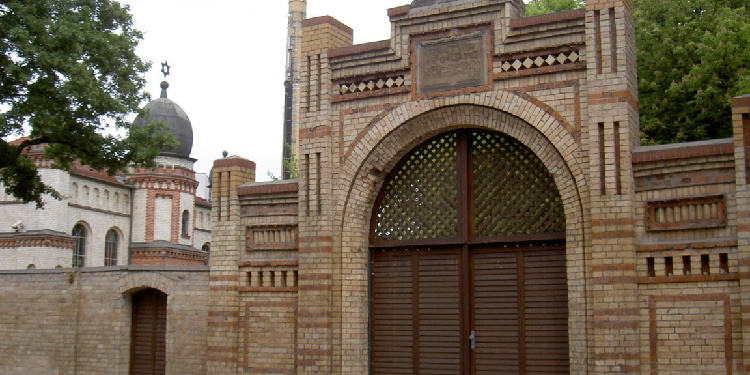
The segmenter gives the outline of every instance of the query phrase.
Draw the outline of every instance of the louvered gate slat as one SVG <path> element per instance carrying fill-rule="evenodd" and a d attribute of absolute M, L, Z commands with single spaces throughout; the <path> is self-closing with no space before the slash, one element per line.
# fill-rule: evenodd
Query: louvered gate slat
<path fill-rule="evenodd" d="M 418 254 L 418 274 L 417 287 L 419 291 L 417 317 L 418 321 L 419 359 L 419 375 L 457 374 L 461 372 L 461 342 L 462 338 L 461 321 L 461 301 L 459 256 L 457 252 L 439 253 L 429 252 L 425 254 Z"/>
<path fill-rule="evenodd" d="M 516 252 L 490 252 L 482 251 L 473 254 L 474 273 L 473 296 L 474 323 L 473 325 L 476 337 L 476 348 L 473 353 L 475 374 L 482 375 L 493 375 L 502 373 L 513 374 L 519 374 L 519 330 L 518 265 Z"/>
<path fill-rule="evenodd" d="M 386 256 L 382 253 L 373 253 L 371 263 L 372 283 L 371 302 L 372 320 L 371 324 L 372 328 L 371 366 L 373 375 L 403 374 L 414 374 L 414 301 L 415 289 L 413 283 L 413 256 Z"/>
<path fill-rule="evenodd" d="M 524 272 L 525 316 L 526 374 L 569 374 L 568 325 L 567 288 L 565 264 L 565 249 L 546 249 L 524 252 Z"/>

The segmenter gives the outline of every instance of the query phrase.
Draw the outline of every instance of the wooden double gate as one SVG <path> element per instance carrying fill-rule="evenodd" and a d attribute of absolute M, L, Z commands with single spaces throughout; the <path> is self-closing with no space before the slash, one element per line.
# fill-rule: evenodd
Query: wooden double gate
<path fill-rule="evenodd" d="M 548 374 L 569 372 L 567 285 L 564 233 L 565 223 L 562 203 L 552 176 L 531 150 L 509 135 L 466 129 L 441 135 L 426 142 L 407 155 L 386 180 L 373 212 L 370 255 L 371 315 L 371 374 Z"/>

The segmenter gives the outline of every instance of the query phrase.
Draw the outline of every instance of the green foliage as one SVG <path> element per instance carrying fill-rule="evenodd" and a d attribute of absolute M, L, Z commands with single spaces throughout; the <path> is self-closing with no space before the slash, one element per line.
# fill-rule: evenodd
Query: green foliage
<path fill-rule="evenodd" d="M 635 0 L 635 20 L 637 37 L 642 144 L 680 142 L 727 137 L 732 136 L 730 98 L 750 92 L 750 0 Z"/>
<path fill-rule="evenodd" d="M 287 144 L 285 146 L 289 152 L 290 157 L 283 158 L 282 163 L 282 177 L 284 171 L 289 171 L 289 179 L 295 179 L 299 178 L 299 166 L 298 161 L 296 155 L 291 148 L 291 145 Z M 276 181 L 282 179 L 276 176 L 271 172 L 267 170 L 267 176 L 272 180 Z"/>
<path fill-rule="evenodd" d="M 585 2 L 582 0 L 532 0 L 526 4 L 526 16 L 533 16 L 564 11 L 581 8 L 585 6 Z"/>
<path fill-rule="evenodd" d="M 283 164 L 283 170 L 289 172 L 289 179 L 295 179 L 299 178 L 299 164 L 295 153 L 290 151 L 290 155 L 288 158 L 284 158 L 282 162 Z M 291 148 L 291 145 L 287 145 L 286 147 Z"/>
<path fill-rule="evenodd" d="M 133 25 L 129 9 L 112 0 L 11 0 L 0 3 L 0 179 L 8 193 L 26 202 L 36 202 L 38 207 L 42 205 L 42 194 L 49 194 L 59 199 L 59 195 L 41 181 L 34 165 L 22 152 L 30 146 L 47 144 L 46 157 L 55 160 L 55 167 L 67 169 L 75 159 L 96 169 L 114 173 L 122 170 L 130 163 L 149 166 L 160 148 L 175 147 L 175 137 L 158 132 L 166 125 L 156 124 L 139 129 L 133 129 L 127 137 L 110 135 L 112 129 L 127 128 L 126 116 L 131 115 L 148 96 L 143 91 L 145 81 L 143 75 L 150 65 L 135 55 L 134 50 L 142 35 Z M 10 144 L 7 140 L 25 135 L 29 137 L 22 142 Z"/>

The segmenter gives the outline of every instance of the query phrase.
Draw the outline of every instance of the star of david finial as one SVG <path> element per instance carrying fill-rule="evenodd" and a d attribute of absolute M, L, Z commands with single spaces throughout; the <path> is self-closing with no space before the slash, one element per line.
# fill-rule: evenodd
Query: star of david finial
<path fill-rule="evenodd" d="M 167 62 L 168 61 L 165 61 L 161 63 L 161 72 L 163 73 L 165 80 L 168 75 L 169 75 L 170 67 Z"/>

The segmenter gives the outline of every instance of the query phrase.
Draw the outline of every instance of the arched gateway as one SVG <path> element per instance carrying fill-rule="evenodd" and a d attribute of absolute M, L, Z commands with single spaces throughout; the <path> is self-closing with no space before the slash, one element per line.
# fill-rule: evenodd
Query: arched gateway
<path fill-rule="evenodd" d="M 453 363 L 464 375 L 471 369 L 482 370 L 482 360 L 475 355 L 488 347 L 476 325 L 483 300 L 474 298 L 478 290 L 488 289 L 475 283 L 482 264 L 499 260 L 491 257 L 505 256 L 513 266 L 513 298 L 523 303 L 528 302 L 525 292 L 536 277 L 526 277 L 536 272 L 556 271 L 560 276 L 555 282 L 561 293 L 555 303 L 559 306 L 567 305 L 567 318 L 556 316 L 555 352 L 560 355 L 552 362 L 569 364 L 569 373 L 582 370 L 586 356 L 585 255 L 582 226 L 586 219 L 579 194 L 587 187 L 575 153 L 572 139 L 553 118 L 512 94 L 500 93 L 446 101 L 440 99 L 406 103 L 391 110 L 375 121 L 362 133 L 342 169 L 347 175 L 348 196 L 341 208 L 341 265 L 351 270 L 341 273 L 341 327 L 352 327 L 353 339 L 341 341 L 341 367 L 349 366 L 356 373 L 385 373 L 419 365 L 417 359 L 377 370 L 384 353 L 378 353 L 378 340 L 385 338 L 384 346 L 396 347 L 376 329 L 383 320 L 376 292 L 379 287 L 378 275 L 372 275 L 373 267 L 388 266 L 389 259 L 412 262 L 412 267 L 418 267 L 421 255 L 453 253 L 457 267 L 458 323 L 453 351 L 458 353 Z M 511 374 L 542 354 L 545 360 L 553 357 L 536 351 L 533 336 L 535 314 L 531 308 L 511 319 L 507 327 L 524 346 L 521 351 L 509 352 L 505 359 Z M 414 191 L 419 187 L 421 205 L 402 206 L 396 215 L 378 217 L 389 191 Z M 403 311 L 412 326 L 412 336 L 396 339 L 410 341 L 400 353 L 411 359 L 427 348 L 414 338 L 425 337 L 412 325 L 424 320 L 417 308 Z M 541 251 L 551 252 L 555 265 L 526 270 Z M 445 152 L 428 153 L 444 143 L 455 142 L 455 162 L 448 163 Z M 437 232 L 417 232 L 413 229 L 431 228 L 430 219 L 452 219 L 451 229 L 440 221 Z M 419 278 L 411 280 L 411 305 L 418 307 Z M 453 180 L 444 178 L 446 163 L 455 165 Z M 495 345 L 487 358 L 496 361 L 499 348 Z M 519 200 L 508 206 L 508 194 L 519 194 Z M 455 186 L 454 195 L 444 195 L 446 186 Z M 441 194 L 429 196 L 429 188 L 436 188 Z M 473 329 L 475 349 L 472 353 L 470 335 Z M 496 313 L 490 312 L 488 323 L 496 321 Z M 512 337 L 496 332 L 490 334 L 505 339 Z M 415 160 L 426 160 L 432 164 L 415 164 Z M 416 179 L 425 186 L 407 183 Z M 452 207 L 454 214 L 448 214 L 446 207 Z M 488 295 L 486 302 L 497 296 Z M 365 309 L 349 308 L 362 305 Z M 499 289 L 491 286 L 490 293 Z"/>
<path fill-rule="evenodd" d="M 462 129 L 441 134 L 419 145 L 403 158 L 386 178 L 373 210 L 370 235 L 370 360 L 371 374 L 453 373 L 478 374 L 569 373 L 568 318 L 564 207 L 554 180 L 545 166 L 533 151 L 514 138 L 502 133 L 476 129 Z"/>

